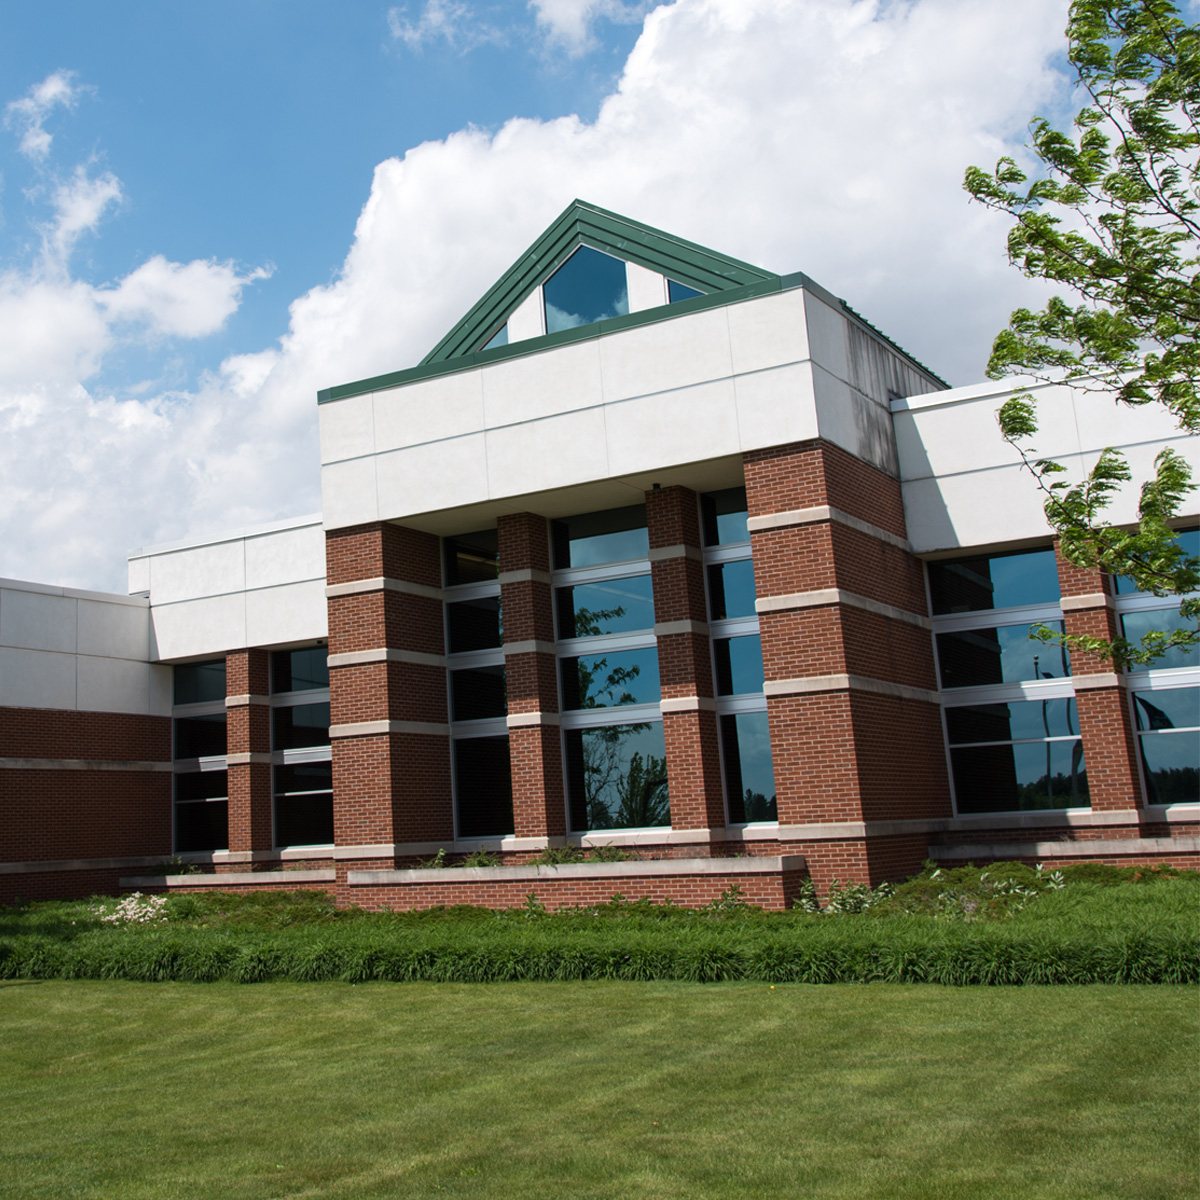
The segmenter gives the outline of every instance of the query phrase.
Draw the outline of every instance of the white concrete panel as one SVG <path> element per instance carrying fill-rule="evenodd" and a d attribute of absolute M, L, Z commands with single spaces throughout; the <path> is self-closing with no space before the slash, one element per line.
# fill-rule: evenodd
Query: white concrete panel
<path fill-rule="evenodd" d="M 1137 407 L 1120 404 L 1109 396 L 1074 389 L 1073 401 L 1081 448 L 1085 451 L 1102 449 L 1106 446 L 1125 446 L 1178 439 L 1184 436 L 1175 419 L 1161 406 L 1153 403 Z"/>
<path fill-rule="evenodd" d="M 607 405 L 604 411 L 610 473 L 620 475 L 724 456 L 739 448 L 736 400 L 732 378 Z"/>
<path fill-rule="evenodd" d="M 324 578 L 318 581 L 292 584 L 248 592 L 246 596 L 246 635 L 248 644 L 254 646 L 268 646 L 327 637 L 328 631 Z"/>
<path fill-rule="evenodd" d="M 142 593 L 148 593 L 150 588 L 150 563 L 148 557 L 140 557 L 128 559 L 128 593 L 132 595 Z"/>
<path fill-rule="evenodd" d="M 374 398 L 375 449 L 378 453 L 478 431 L 484 425 L 482 370 L 474 369 L 446 375 L 375 393 Z"/>
<path fill-rule="evenodd" d="M 72 652 L 76 651 L 76 600 L 32 591 L 4 589 L 0 593 L 0 645 L 38 650 Z"/>
<path fill-rule="evenodd" d="M 402 518 L 411 514 L 479 501 L 487 498 L 487 460 L 484 434 L 476 433 L 469 436 L 449 439 L 377 456 L 379 518 L 385 520 Z"/>
<path fill-rule="evenodd" d="M 84 600 L 78 600 L 78 652 L 82 654 L 133 660 L 144 662 L 148 660 L 150 644 L 150 624 L 149 609 Z"/>
<path fill-rule="evenodd" d="M 20 707 L 54 708 L 71 710 L 76 708 L 76 655 L 4 647 L 0 647 L 0 695 L 5 705 Z"/>
<path fill-rule="evenodd" d="M 322 463 L 331 463 L 370 454 L 375 449 L 373 425 L 373 394 L 368 393 L 318 405 L 320 450 Z"/>
<path fill-rule="evenodd" d="M 626 271 L 629 312 L 636 312 L 668 304 L 667 280 L 663 275 L 632 262 L 625 262 Z"/>
<path fill-rule="evenodd" d="M 325 572 L 324 532 L 320 524 L 246 538 L 245 544 L 246 589 L 255 589 L 323 577 Z"/>
<path fill-rule="evenodd" d="M 80 655 L 77 659 L 77 705 L 80 710 L 133 713 L 150 713 L 150 681 L 152 669 L 148 663 L 131 661 L 117 658 Z"/>
<path fill-rule="evenodd" d="M 728 325 L 724 309 L 715 309 L 618 332 L 599 340 L 605 401 L 609 402 L 655 392 L 671 390 L 728 376 L 732 373 Z"/>
<path fill-rule="evenodd" d="M 598 340 L 590 340 L 560 347 L 554 350 L 502 361 L 485 367 L 482 372 L 483 420 L 474 428 L 493 428 L 598 405 L 603 401 Z"/>
<path fill-rule="evenodd" d="M 1193 478 L 1200 478 L 1200 437 L 1177 437 L 1173 439 L 1117 447 L 1123 451 L 1133 476 L 1131 481 L 1119 489 L 1106 513 L 1106 519 L 1114 524 L 1135 523 L 1138 519 L 1138 507 L 1142 483 L 1155 474 L 1155 458 L 1159 452 L 1169 446 L 1190 465 Z M 1194 492 L 1185 498 L 1182 513 L 1196 513 L 1200 497 Z M 1093 468 L 1099 456 L 1097 450 L 1082 455 L 1081 463 L 1087 470 Z M 1079 477 L 1072 475 L 1061 477 L 1073 482 Z"/>
<path fill-rule="evenodd" d="M 731 305 L 727 309 L 733 370 L 739 374 L 806 360 L 809 354 L 803 292 L 798 289 L 778 293 Z"/>
<path fill-rule="evenodd" d="M 594 408 L 525 424 L 491 430 L 486 434 L 489 489 L 492 498 L 500 498 L 551 489 L 604 478 L 610 473 L 608 469 L 603 408 Z"/>
<path fill-rule="evenodd" d="M 541 286 L 538 286 L 513 310 L 508 319 L 508 340 L 510 344 L 516 342 L 543 335 L 545 331 L 544 315 Z"/>
<path fill-rule="evenodd" d="M 173 672 L 170 666 L 151 663 L 149 667 L 148 684 L 148 712 L 152 715 L 170 715 L 173 704 Z"/>
<path fill-rule="evenodd" d="M 326 529 L 343 527 L 378 520 L 375 457 L 371 457 L 324 465 L 321 472 L 321 479 L 324 525 Z"/>
<path fill-rule="evenodd" d="M 817 437 L 817 418 L 811 364 L 802 363 L 738 376 L 734 379 L 741 451 L 747 451 Z"/>
<path fill-rule="evenodd" d="M 158 657 L 163 660 L 224 654 L 227 650 L 242 648 L 247 645 L 245 623 L 245 595 L 240 593 L 156 607 L 151 610 Z"/>
<path fill-rule="evenodd" d="M 238 538 L 230 541 L 200 546 L 154 556 L 151 561 L 151 600 L 154 605 L 174 603 L 178 601 L 241 591 L 245 586 L 244 540 Z"/>
<path fill-rule="evenodd" d="M 846 326 L 846 318 L 809 292 L 803 291 L 810 358 L 839 379 L 848 380 L 849 368 Z"/>
<path fill-rule="evenodd" d="M 840 446 L 856 456 L 894 475 L 898 471 L 891 413 L 814 364 L 812 373 L 819 436 Z"/>

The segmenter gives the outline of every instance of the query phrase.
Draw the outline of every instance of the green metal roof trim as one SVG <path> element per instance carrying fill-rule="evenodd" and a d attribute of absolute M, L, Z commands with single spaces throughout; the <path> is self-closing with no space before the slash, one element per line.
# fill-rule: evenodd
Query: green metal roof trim
<path fill-rule="evenodd" d="M 705 293 L 719 292 L 753 283 L 779 279 L 778 275 L 576 199 L 430 352 L 420 364 L 426 366 L 473 353 L 483 345 L 523 299 L 542 282 L 579 246 L 584 244 L 658 272 Z"/>
<path fill-rule="evenodd" d="M 944 387 L 950 386 L 840 300 L 801 272 L 782 277 L 576 199 L 417 366 L 318 391 L 319 404 L 439 376 L 647 324 L 651 324 L 793 288 L 805 288 L 846 313 Z M 704 292 L 701 296 L 485 350 L 477 349 L 518 304 L 582 243 L 607 251 Z"/>

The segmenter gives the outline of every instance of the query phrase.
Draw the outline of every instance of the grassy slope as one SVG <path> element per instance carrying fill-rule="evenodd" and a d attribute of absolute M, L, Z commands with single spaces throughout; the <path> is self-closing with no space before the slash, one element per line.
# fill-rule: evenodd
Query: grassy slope
<path fill-rule="evenodd" d="M 363 985 L 214 985 L 49 982 L 0 984 L 0 1197 L 197 1198 L 477 1196 L 504 1197 L 942 1197 L 1172 1197 L 1196 1194 L 1197 1021 L 1196 989 L 1163 986 L 961 990 L 934 987 L 639 984 Z"/>

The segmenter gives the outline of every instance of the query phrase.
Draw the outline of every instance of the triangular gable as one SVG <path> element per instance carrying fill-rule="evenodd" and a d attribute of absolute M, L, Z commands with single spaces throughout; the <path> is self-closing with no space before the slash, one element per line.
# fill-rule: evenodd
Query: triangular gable
<path fill-rule="evenodd" d="M 581 244 L 588 246 L 660 274 L 673 281 L 709 295 L 753 284 L 780 280 L 778 275 L 576 199 L 429 353 L 420 365 L 429 366 L 476 353 L 534 289 L 554 273 Z"/>

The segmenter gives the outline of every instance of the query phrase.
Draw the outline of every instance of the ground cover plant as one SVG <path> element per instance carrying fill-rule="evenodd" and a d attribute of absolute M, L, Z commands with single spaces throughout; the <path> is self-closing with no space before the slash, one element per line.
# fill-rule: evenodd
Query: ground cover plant
<path fill-rule="evenodd" d="M 822 910 L 812 891 L 789 913 L 764 913 L 745 904 L 736 886 L 701 911 L 617 898 L 606 904 L 549 914 L 533 892 L 522 908 L 499 911 L 460 907 L 417 913 L 370 913 L 336 909 L 325 893 L 198 894 L 21 905 L 0 910 L 0 979 L 78 978 L 208 982 L 325 981 L 685 980 L 703 982 L 750 980 L 769 983 L 926 982 L 950 984 L 1185 983 L 1200 980 L 1200 874 L 1166 868 L 1115 868 L 1090 863 L 1048 872 L 1013 863 L 978 868 L 928 869 L 898 888 L 833 887 Z"/>
<path fill-rule="evenodd" d="M 1032 988 L 590 982 L 558 984 L 276 984 L 260 987 L 84 981 L 0 981 L 0 1197 L 27 1200 L 73 1196 L 93 1200 L 266 1200 L 279 1197 L 556 1197 L 648 1200 L 802 1196 L 823 1200 L 1171 1198 L 1196 1194 L 1195 1124 L 1198 1047 L 1196 989 L 1166 985 Z"/>

